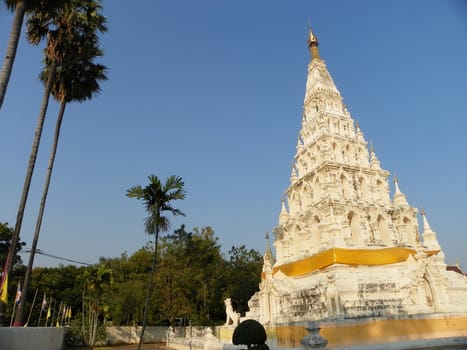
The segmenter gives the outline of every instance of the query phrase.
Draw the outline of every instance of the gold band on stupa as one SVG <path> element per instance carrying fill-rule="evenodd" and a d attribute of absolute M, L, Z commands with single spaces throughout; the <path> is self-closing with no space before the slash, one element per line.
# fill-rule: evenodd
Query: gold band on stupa
<path fill-rule="evenodd" d="M 340 264 L 357 266 L 358 265 L 365 265 L 370 266 L 392 264 L 406 261 L 410 255 L 415 255 L 416 251 L 410 248 L 398 247 L 390 247 L 392 248 L 372 249 L 351 249 L 333 248 L 313 255 L 305 259 L 273 267 L 273 274 L 279 271 L 290 277 L 296 277 L 306 275 L 318 270 L 328 267 L 334 264 Z M 435 255 L 440 250 L 426 251 L 427 256 Z"/>

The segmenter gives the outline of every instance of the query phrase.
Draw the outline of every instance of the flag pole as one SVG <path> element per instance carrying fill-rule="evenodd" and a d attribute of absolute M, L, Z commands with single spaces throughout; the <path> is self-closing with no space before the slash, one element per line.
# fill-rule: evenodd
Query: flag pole
<path fill-rule="evenodd" d="M 68 324 L 72 323 L 71 322 L 72 313 L 71 306 L 69 306 L 67 314 L 68 320 Z"/>
<path fill-rule="evenodd" d="M 45 310 L 47 306 L 46 294 L 44 291 L 44 295 L 40 310 L 39 316 L 37 324 L 38 328 L 40 326 L 40 322 L 42 317 L 42 315 Z"/>
<path fill-rule="evenodd" d="M 47 327 L 48 323 L 48 319 L 50 318 L 51 314 L 51 307 L 53 311 L 53 306 L 55 301 L 51 296 L 50 298 L 50 304 L 48 308 L 47 307 L 47 311 L 45 323 L 45 327 Z"/>
<path fill-rule="evenodd" d="M 13 306 L 12 315 L 11 313 L 10 327 L 12 326 L 14 318 L 16 306 L 16 302 L 14 302 Z"/>
<path fill-rule="evenodd" d="M 42 308 L 41 306 L 38 320 L 37 327 L 39 327 L 41 319 L 42 313 Z"/>
<path fill-rule="evenodd" d="M 61 324 L 64 325 L 65 325 L 65 323 L 66 319 L 65 321 L 66 304 L 64 304 L 63 307 L 61 318 Z"/>
<path fill-rule="evenodd" d="M 58 305 L 57 301 L 54 300 L 54 302 L 51 314 L 51 319 L 50 326 L 54 327 L 53 326 L 55 317 L 55 308 L 57 303 Z"/>
<path fill-rule="evenodd" d="M 56 327 L 60 327 L 60 322 L 59 320 L 62 307 L 62 301 L 60 301 L 59 309 L 56 317 Z"/>
<path fill-rule="evenodd" d="M 27 327 L 29 323 L 30 318 L 35 304 L 36 299 L 38 292 L 38 288 L 36 288 L 35 294 L 33 300 L 32 306 L 31 306 L 27 321 L 26 322 L 24 326 L 25 327 Z"/>
<path fill-rule="evenodd" d="M 10 325 L 11 328 L 13 324 L 16 307 L 16 305 L 20 302 L 21 292 L 21 284 L 22 283 L 18 282 L 17 289 L 14 302 L 13 304 L 13 308 L 11 316 Z"/>

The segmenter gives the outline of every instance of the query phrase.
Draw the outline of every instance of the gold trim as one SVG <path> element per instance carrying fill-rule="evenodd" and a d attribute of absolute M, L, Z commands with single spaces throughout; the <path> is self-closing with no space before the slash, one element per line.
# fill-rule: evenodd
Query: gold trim
<path fill-rule="evenodd" d="M 415 255 L 416 251 L 412 249 L 400 247 L 391 247 L 393 248 L 371 249 L 351 249 L 333 248 L 313 255 L 308 258 L 294 262 L 277 266 L 273 268 L 273 275 L 279 271 L 288 276 L 302 276 L 335 264 L 356 265 L 365 265 L 369 266 L 380 265 L 384 265 L 402 262 L 407 260 L 410 255 Z M 439 252 L 439 250 L 424 252 L 429 256 Z"/>

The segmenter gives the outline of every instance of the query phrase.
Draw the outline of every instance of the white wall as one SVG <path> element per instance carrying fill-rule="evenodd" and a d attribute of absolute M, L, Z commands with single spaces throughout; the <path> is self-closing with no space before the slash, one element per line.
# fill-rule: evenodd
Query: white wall
<path fill-rule="evenodd" d="M 0 349 L 9 350 L 34 350 L 38 349 L 57 350 L 61 350 L 62 348 L 64 337 L 66 329 L 62 327 L 0 327 Z"/>
<path fill-rule="evenodd" d="M 141 327 L 133 327 L 127 326 L 123 327 L 106 327 L 106 345 L 125 344 L 137 344 L 139 341 L 139 337 L 141 333 Z M 144 343 L 155 343 L 166 342 L 166 332 L 169 327 L 146 327 L 144 337 Z"/>

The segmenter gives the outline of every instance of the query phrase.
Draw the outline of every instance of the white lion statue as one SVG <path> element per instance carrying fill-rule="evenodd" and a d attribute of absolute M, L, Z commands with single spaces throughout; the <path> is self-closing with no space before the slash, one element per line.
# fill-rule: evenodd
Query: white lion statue
<path fill-rule="evenodd" d="M 225 325 L 235 325 L 235 326 L 239 324 L 240 316 L 240 314 L 235 312 L 232 307 L 231 298 L 227 298 L 224 300 L 226 311 L 226 321 Z"/>

